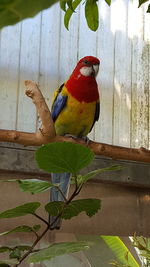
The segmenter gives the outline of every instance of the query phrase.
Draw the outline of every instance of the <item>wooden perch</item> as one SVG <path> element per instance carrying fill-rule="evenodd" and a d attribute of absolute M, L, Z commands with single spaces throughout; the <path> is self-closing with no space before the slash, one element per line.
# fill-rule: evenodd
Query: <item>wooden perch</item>
<path fill-rule="evenodd" d="M 55 130 L 53 122 L 50 111 L 41 92 L 38 87 L 36 83 L 32 81 L 25 81 L 26 89 L 26 95 L 31 98 L 37 109 L 37 111 L 41 119 L 42 123 L 41 127 L 37 133 L 32 133 L 22 132 L 11 130 L 0 130 L 0 141 L 5 142 L 11 142 L 21 144 L 27 146 L 37 146 L 48 143 L 59 141 L 61 142 L 66 141 L 83 144 L 83 145 L 87 145 L 83 140 L 79 139 L 75 140 L 69 137 L 57 136 Z M 150 150 L 143 148 L 136 149 L 134 148 L 129 148 L 118 146 L 111 145 L 90 141 L 88 145 L 94 152 L 97 155 L 101 155 L 115 159 L 121 159 L 137 161 L 150 163 Z"/>

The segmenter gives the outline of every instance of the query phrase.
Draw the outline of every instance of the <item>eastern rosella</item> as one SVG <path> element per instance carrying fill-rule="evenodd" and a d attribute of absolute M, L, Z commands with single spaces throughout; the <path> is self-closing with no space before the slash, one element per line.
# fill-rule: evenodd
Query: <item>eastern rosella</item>
<path fill-rule="evenodd" d="M 95 123 L 99 119 L 100 107 L 99 96 L 97 83 L 95 78 L 98 72 L 100 62 L 98 58 L 90 56 L 86 56 L 79 61 L 76 66 L 69 79 L 65 83 L 61 85 L 59 89 L 55 91 L 54 96 L 51 113 L 54 122 L 57 135 L 65 135 L 67 134 L 75 136 L 78 138 L 86 137 L 87 135 L 92 129 Z M 51 179 L 53 184 L 59 183 L 62 191 L 65 196 L 67 196 L 70 182 L 71 173 L 61 173 L 55 174 L 51 174 Z M 51 201 L 64 201 L 63 196 L 55 188 L 51 188 Z M 51 229 L 60 229 L 60 219 L 59 219 L 53 223 Z M 50 216 L 50 224 L 56 219 Z"/>

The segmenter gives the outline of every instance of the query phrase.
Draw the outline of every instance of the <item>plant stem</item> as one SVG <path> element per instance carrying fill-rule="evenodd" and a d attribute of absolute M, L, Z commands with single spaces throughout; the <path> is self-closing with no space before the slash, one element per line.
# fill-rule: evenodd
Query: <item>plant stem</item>
<path fill-rule="evenodd" d="M 78 188 L 77 176 L 78 175 L 74 174 L 75 184 L 75 190 L 79 189 Z"/>
<path fill-rule="evenodd" d="M 48 226 L 50 226 L 50 225 L 47 221 L 37 214 L 35 213 L 31 214 L 33 215 L 43 222 Z"/>
<path fill-rule="evenodd" d="M 62 210 L 51 224 L 44 219 L 42 217 L 35 213 L 32 214 L 47 225 L 47 226 L 44 231 L 43 231 L 41 235 L 38 235 L 36 239 L 29 250 L 19 259 L 19 263 L 14 266 L 14 267 L 18 267 L 21 263 L 21 262 L 25 260 L 29 255 L 30 254 L 36 251 L 34 250 L 34 249 L 37 244 L 44 236 L 50 229 L 50 228 L 57 220 L 63 213 L 64 208 L 78 195 L 82 187 L 80 188 L 81 187 L 77 185 L 77 181 L 76 179 L 76 184 L 74 192 L 72 194 L 68 200 L 64 197 L 64 201 L 65 200 L 64 206 Z M 60 189 L 59 191 L 62 193 L 62 196 L 63 194 Z M 39 250 L 35 250 L 37 251 Z"/>
<path fill-rule="evenodd" d="M 60 188 L 56 186 L 57 189 L 61 194 L 64 199 L 65 202 L 67 202 L 67 199 L 64 194 Z"/>
<path fill-rule="evenodd" d="M 48 231 L 49 229 L 49 225 L 48 225 L 45 230 L 44 230 L 40 236 L 38 236 L 34 242 L 29 250 L 20 258 L 19 263 L 15 265 L 15 267 L 19 266 L 22 261 L 27 257 L 28 257 L 29 254 L 32 253 L 34 248 L 37 244 L 43 237 Z"/>

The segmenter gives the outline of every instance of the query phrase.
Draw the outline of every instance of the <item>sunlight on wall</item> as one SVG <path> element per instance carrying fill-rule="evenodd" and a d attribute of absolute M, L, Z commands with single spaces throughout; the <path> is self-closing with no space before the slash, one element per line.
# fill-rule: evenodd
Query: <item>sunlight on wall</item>
<path fill-rule="evenodd" d="M 121 97 L 121 85 L 118 81 L 116 77 L 114 77 L 114 81 L 115 89 L 119 98 Z"/>
<path fill-rule="evenodd" d="M 127 92 L 126 97 L 126 103 L 129 110 L 131 110 L 131 98 Z"/>
<path fill-rule="evenodd" d="M 105 1 L 100 1 L 99 3 L 100 7 L 99 8 L 101 12 L 100 15 L 100 20 L 101 18 L 104 22 L 107 18 L 108 13 L 107 15 L 108 12 L 107 9 L 108 11 L 108 6 Z"/>
<path fill-rule="evenodd" d="M 129 14 L 128 25 L 129 23 L 128 32 L 128 37 L 132 39 L 135 36 L 139 37 L 139 27 L 141 24 L 141 23 L 138 17 L 139 17 L 139 16 L 142 11 L 141 7 L 140 9 L 136 8 L 138 7 L 138 1 L 136 0 L 132 1 L 134 2 L 130 1 L 129 2 Z"/>
<path fill-rule="evenodd" d="M 111 19 L 111 30 L 114 35 L 117 30 L 123 31 L 124 27 L 125 19 L 125 13 L 126 9 L 125 6 L 125 2 L 122 0 L 116 0 L 112 2 L 111 7 L 112 14 Z"/>

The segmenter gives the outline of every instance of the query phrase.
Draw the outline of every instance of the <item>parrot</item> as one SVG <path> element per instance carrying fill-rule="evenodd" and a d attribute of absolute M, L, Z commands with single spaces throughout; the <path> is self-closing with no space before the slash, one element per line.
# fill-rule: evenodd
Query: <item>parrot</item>
<path fill-rule="evenodd" d="M 54 124 L 57 135 L 63 136 L 67 135 L 72 136 L 75 138 L 87 138 L 88 133 L 91 131 L 96 121 L 98 121 L 100 112 L 100 103 L 98 87 L 96 80 L 97 75 L 99 70 L 100 60 L 93 56 L 86 56 L 80 59 L 72 73 L 67 81 L 60 86 L 60 88 L 55 91 L 52 103 L 51 114 Z M 67 198 L 70 182 L 71 173 L 51 173 L 51 182 L 54 184 L 58 184 L 63 193 Z M 62 195 L 57 189 L 58 188 L 52 186 L 50 196 L 50 201 L 64 201 L 64 197 Z M 50 229 L 52 230 L 56 229 L 60 229 L 61 224 L 61 220 L 59 217 L 56 221 L 56 217 L 50 216 L 49 222 L 51 226 Z"/>

